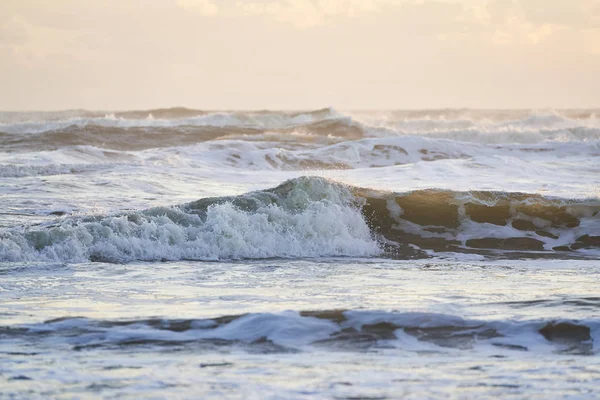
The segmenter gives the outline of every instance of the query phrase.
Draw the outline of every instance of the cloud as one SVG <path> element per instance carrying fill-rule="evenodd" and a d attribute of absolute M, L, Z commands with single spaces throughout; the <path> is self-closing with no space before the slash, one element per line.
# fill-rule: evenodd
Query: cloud
<path fill-rule="evenodd" d="M 211 0 L 177 0 L 177 5 L 182 8 L 187 10 L 192 11 L 204 16 L 213 16 L 217 15 L 219 11 L 219 7 Z"/>
<path fill-rule="evenodd" d="M 443 4 L 456 4 L 465 11 L 460 15 L 447 15 L 448 20 L 459 26 L 472 27 L 476 25 L 495 31 L 499 28 L 498 35 L 510 35 L 509 30 L 515 30 L 515 21 L 535 27 L 530 29 L 524 27 L 519 30 L 528 31 L 525 36 L 533 35 L 535 41 L 557 27 L 569 27 L 573 29 L 596 29 L 600 24 L 600 3 L 596 0 L 418 0 L 219 0 L 218 4 L 213 0 L 176 0 L 176 4 L 182 8 L 206 16 L 249 17 L 262 17 L 298 28 L 308 28 L 326 24 L 334 20 L 360 17 L 370 14 L 388 12 L 401 12 L 404 6 L 426 6 L 431 9 L 438 9 L 443 12 Z"/>
<path fill-rule="evenodd" d="M 378 10 L 383 3 L 389 3 L 385 0 L 373 1 L 349 0 L 317 0 L 313 1 L 301 0 L 288 0 L 286 1 L 261 2 L 251 1 L 238 1 L 239 6 L 246 12 L 252 14 L 264 14 L 282 22 L 291 22 L 298 26 L 310 26 L 324 23 L 328 18 L 335 17 L 353 17 Z"/>
<path fill-rule="evenodd" d="M 457 22 L 454 26 L 455 30 L 438 33 L 438 39 L 445 41 L 451 41 L 459 43 L 492 45 L 497 46 L 533 46 L 544 42 L 562 40 L 567 36 L 574 42 L 573 46 L 582 45 L 588 53 L 598 53 L 598 45 L 593 44 L 595 39 L 600 37 L 600 6 L 596 0 L 486 0 L 475 2 L 465 0 L 461 2 L 463 6 L 463 14 L 457 17 Z"/>
<path fill-rule="evenodd" d="M 236 4 L 237 9 L 243 14 L 249 16 L 265 16 L 271 19 L 284 23 L 288 23 L 299 28 L 305 28 L 324 24 L 327 20 L 338 17 L 353 17 L 376 11 L 385 3 L 392 3 L 396 1 L 392 0 L 376 0 L 372 1 L 354 0 L 315 0 L 313 1 L 305 0 L 268 1 L 264 2 L 238 0 Z"/>
<path fill-rule="evenodd" d="M 596 28 L 600 28 L 600 2 L 597 0 L 554 0 L 550 1 L 546 0 L 521 0 L 520 5 L 527 19 L 533 23 L 538 24 L 550 24 L 585 29 Z"/>
<path fill-rule="evenodd" d="M 39 64 L 52 57 L 58 57 L 65 61 L 78 59 L 85 56 L 85 51 L 78 46 L 78 34 L 72 31 L 33 24 L 16 14 L 0 24 L 0 46 L 10 53 L 14 62 L 22 66 L 30 67 Z"/>
<path fill-rule="evenodd" d="M 247 19 L 258 18 L 286 25 L 293 29 L 308 29 L 372 15 L 380 16 L 384 19 L 395 14 L 406 24 L 413 25 L 402 16 L 411 15 L 417 9 L 426 14 L 430 12 L 430 18 L 414 20 L 414 31 L 425 35 L 430 34 L 444 41 L 452 41 L 457 43 L 502 46 L 532 46 L 556 39 L 561 35 L 566 35 L 587 48 L 587 52 L 598 53 L 599 46 L 594 41 L 600 37 L 600 2 L 596 0 L 390 0 L 219 0 L 218 4 L 213 0 L 175 0 L 178 7 L 206 16 Z M 438 21 L 440 17 L 444 18 L 441 23 L 429 23 L 429 21 Z"/>
<path fill-rule="evenodd" d="M 27 42 L 30 36 L 28 32 L 29 28 L 27 23 L 22 18 L 16 17 L 10 17 L 0 23 L 0 45 L 21 45 Z"/>
<path fill-rule="evenodd" d="M 299 28 L 306 28 L 321 25 L 334 18 L 351 18 L 379 11 L 388 6 L 422 2 L 422 0 L 287 0 L 221 0 L 218 5 L 211 0 L 177 0 L 177 5 L 181 8 L 207 16 L 249 17 L 247 16 L 263 17 Z"/>

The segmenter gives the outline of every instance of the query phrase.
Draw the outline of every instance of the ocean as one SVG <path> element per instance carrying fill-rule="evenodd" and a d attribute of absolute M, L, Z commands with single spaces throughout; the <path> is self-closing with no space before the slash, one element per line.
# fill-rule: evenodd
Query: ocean
<path fill-rule="evenodd" d="M 0 399 L 141 399 L 474 399 L 599 398 L 600 377 L 600 110 L 469 110 L 340 111 L 332 108 L 304 111 L 211 111 L 170 108 L 128 111 L 0 112 Z"/>

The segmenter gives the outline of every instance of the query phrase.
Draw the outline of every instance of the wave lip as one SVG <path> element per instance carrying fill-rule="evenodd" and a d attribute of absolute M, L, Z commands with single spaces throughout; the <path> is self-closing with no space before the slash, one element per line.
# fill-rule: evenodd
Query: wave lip
<path fill-rule="evenodd" d="M 550 320 L 516 321 L 505 320 L 491 321 L 471 320 L 452 315 L 423 312 L 401 312 L 354 310 L 320 310 L 316 311 L 286 311 L 278 313 L 254 313 L 205 319 L 174 320 L 160 319 L 106 321 L 81 318 L 62 318 L 37 324 L 0 328 L 0 336 L 26 342 L 30 338 L 67 343 L 77 350 L 102 347 L 147 345 L 158 344 L 163 346 L 190 343 L 221 346 L 242 343 L 246 345 L 262 347 L 263 351 L 288 351 L 309 350 L 314 347 L 337 348 L 362 351 L 383 346 L 412 351 L 442 352 L 459 350 L 484 349 L 495 352 L 554 352 L 576 355 L 592 355 L 598 353 L 600 320 Z"/>
<path fill-rule="evenodd" d="M 177 206 L 156 208 L 124 214 L 81 218 L 67 217 L 52 224 L 22 228 L 9 228 L 0 231 L 0 261 L 52 261 L 75 262 L 90 261 L 126 262 L 137 260 L 211 260 L 284 257 L 291 258 L 334 256 L 412 258 L 427 258 L 439 253 L 465 253 L 507 258 L 522 257 L 547 257 L 551 258 L 598 257 L 600 253 L 600 199 L 574 200 L 547 197 L 533 194 L 478 191 L 460 192 L 437 190 L 421 190 L 405 193 L 385 192 L 350 186 L 317 177 L 302 177 L 287 181 L 276 188 L 253 192 L 240 196 L 208 198 Z"/>

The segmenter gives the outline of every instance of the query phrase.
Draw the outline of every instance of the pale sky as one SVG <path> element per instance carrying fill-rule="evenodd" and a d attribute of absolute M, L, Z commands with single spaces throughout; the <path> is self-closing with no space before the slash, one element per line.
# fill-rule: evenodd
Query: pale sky
<path fill-rule="evenodd" d="M 50 110 L 80 108 L 110 110 L 182 106 L 206 109 L 306 109 L 330 106 L 340 109 L 457 108 L 575 108 L 600 106 L 600 0 L 176 0 L 0 0 L 0 110 Z"/>

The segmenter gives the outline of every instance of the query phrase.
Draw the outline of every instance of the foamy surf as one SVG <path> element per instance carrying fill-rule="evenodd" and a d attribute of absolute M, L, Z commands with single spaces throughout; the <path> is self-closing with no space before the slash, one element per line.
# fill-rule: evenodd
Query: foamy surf
<path fill-rule="evenodd" d="M 349 112 L 343 113 L 330 108 L 300 112 L 267 111 L 261 112 L 212 112 L 184 109 L 163 109 L 139 111 L 99 113 L 86 111 L 55 113 L 0 113 L 0 146 L 13 151 L 36 150 L 49 150 L 78 145 L 90 145 L 116 150 L 137 150 L 188 145 L 220 139 L 256 140 L 262 138 L 279 139 L 292 136 L 297 140 L 304 138 L 333 138 L 338 141 L 377 137 L 414 136 L 491 145 L 512 143 L 527 144 L 578 142 L 598 142 L 600 138 L 600 120 L 594 112 L 562 112 L 540 113 L 533 111 L 470 111 L 450 110 L 440 112 Z"/>
<path fill-rule="evenodd" d="M 177 206 L 156 208 L 124 214 L 88 217 L 68 217 L 48 225 L 3 229 L 0 233 L 0 260 L 17 261 L 36 261 L 41 260 L 71 262 L 98 261 L 123 262 L 138 260 L 214 260 L 264 258 L 292 258 L 342 256 L 366 257 L 383 256 L 398 258 L 425 258 L 436 252 L 451 252 L 506 257 L 541 257 L 586 256 L 597 257 L 600 246 L 600 203 L 599 199 L 571 200 L 519 193 L 481 192 L 460 192 L 429 190 L 400 193 L 385 192 L 350 186 L 317 177 L 303 177 L 287 181 L 275 188 L 233 197 L 208 198 Z"/>
<path fill-rule="evenodd" d="M 597 391 L 599 329 L 597 288 L 600 253 L 600 176 L 597 172 L 600 147 L 598 110 L 436 110 L 341 112 L 333 109 L 293 112 L 269 111 L 212 111 L 177 108 L 117 112 L 76 110 L 64 112 L 0 113 L 0 328 L 0 385 L 9 397 L 185 397 L 192 393 L 210 397 L 320 398 L 444 398 L 460 393 L 469 398 L 559 396 L 592 397 Z"/>
<path fill-rule="evenodd" d="M 370 256 L 379 254 L 380 250 L 358 208 L 353 204 L 354 198 L 348 188 L 317 178 L 301 178 L 286 183 L 274 189 L 230 198 L 212 198 L 169 208 L 159 208 L 121 215 L 84 218 L 68 218 L 50 226 L 2 231 L 0 239 L 0 259 L 16 261 L 48 260 L 78 262 L 92 260 L 120 262 L 136 260 L 172 260 L 187 259 L 206 260 L 283 257 Z"/>

